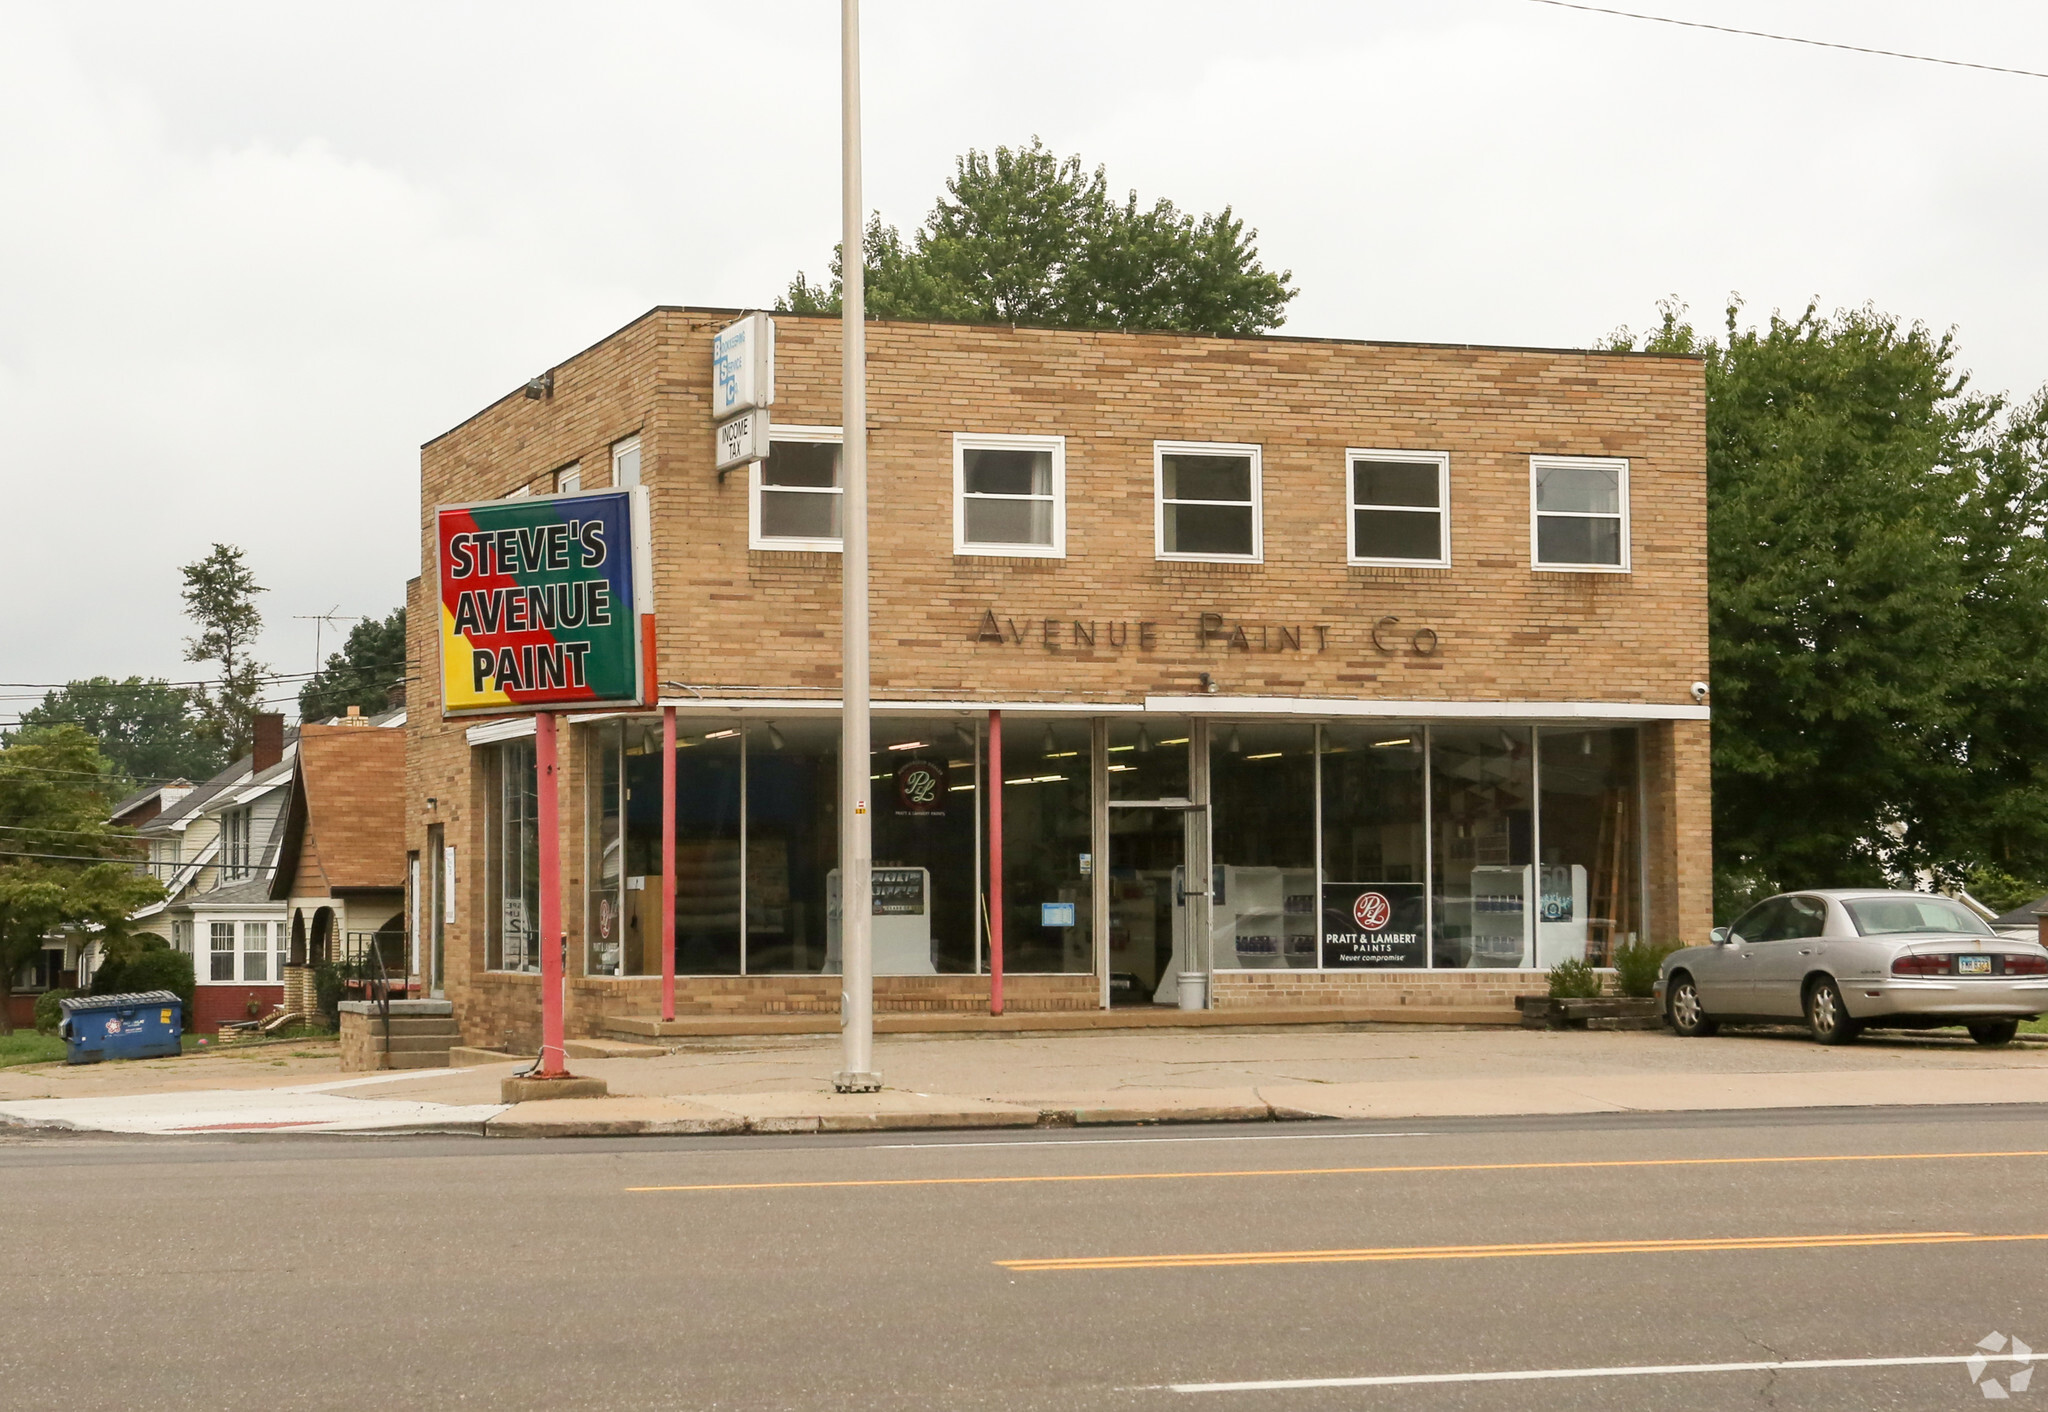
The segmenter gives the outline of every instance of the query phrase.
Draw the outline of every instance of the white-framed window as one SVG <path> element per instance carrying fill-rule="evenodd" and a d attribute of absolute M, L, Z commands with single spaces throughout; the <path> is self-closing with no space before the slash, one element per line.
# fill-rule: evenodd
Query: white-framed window
<path fill-rule="evenodd" d="M 1352 448 L 1346 451 L 1347 515 L 1347 556 L 1349 563 L 1417 567 L 1446 567 L 1450 564 L 1449 483 L 1449 453 Z"/>
<path fill-rule="evenodd" d="M 553 478 L 554 492 L 558 494 L 569 494 L 579 492 L 582 487 L 582 470 L 580 461 L 564 467 L 556 471 Z"/>
<path fill-rule="evenodd" d="M 192 951 L 193 937 L 193 925 L 190 919 L 173 919 L 171 926 L 173 949 L 189 955 Z"/>
<path fill-rule="evenodd" d="M 530 485 L 521 485 L 508 492 L 503 498 L 510 499 L 526 498 L 532 494 Z"/>
<path fill-rule="evenodd" d="M 1065 557 L 1064 437 L 1043 435 L 1008 436 L 961 433 L 954 436 L 954 553 L 966 555 Z"/>
<path fill-rule="evenodd" d="M 1155 540 L 1158 559 L 1257 563 L 1262 560 L 1262 454 L 1259 445 L 1157 441 L 1155 445 Z"/>
<path fill-rule="evenodd" d="M 641 482 L 641 444 L 639 434 L 634 434 L 614 443 L 611 448 L 612 487 L 616 489 L 638 486 Z"/>
<path fill-rule="evenodd" d="M 838 552 L 842 547 L 842 487 L 841 430 L 834 426 L 770 426 L 770 457 L 749 465 L 749 545 L 753 549 L 808 550 Z"/>
<path fill-rule="evenodd" d="M 242 980 L 247 983 L 265 983 L 269 982 L 270 924 L 266 922 L 245 922 L 241 924 L 242 938 Z"/>
<path fill-rule="evenodd" d="M 236 977 L 236 924 L 232 922 L 214 921 L 210 923 L 209 980 L 217 982 L 233 982 Z"/>
<path fill-rule="evenodd" d="M 242 880 L 250 874 L 252 862 L 251 851 L 251 836 L 253 829 L 253 812 L 251 807 L 245 807 L 225 811 L 221 817 L 223 871 L 227 880 Z"/>
<path fill-rule="evenodd" d="M 1531 457 L 1531 543 L 1533 568 L 1589 572 L 1628 572 L 1630 565 L 1628 481 L 1628 459 L 1537 455 Z"/>

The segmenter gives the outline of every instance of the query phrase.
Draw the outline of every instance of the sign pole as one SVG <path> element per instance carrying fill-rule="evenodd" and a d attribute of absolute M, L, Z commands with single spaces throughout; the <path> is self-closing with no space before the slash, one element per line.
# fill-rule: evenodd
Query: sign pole
<path fill-rule="evenodd" d="M 843 1069 L 833 1079 L 837 1092 L 873 1092 L 882 1086 L 873 1064 L 872 889 L 872 816 L 870 812 L 870 687 L 866 456 L 864 260 L 859 77 L 859 0 L 842 0 L 842 241 L 843 691 L 840 809 Z"/>
<path fill-rule="evenodd" d="M 533 1076 L 543 1078 L 568 1077 L 565 1048 L 564 979 L 566 939 L 562 926 L 557 749 L 557 714 L 542 710 L 535 718 L 538 807 L 537 811 L 540 912 L 538 935 L 541 954 L 541 991 L 542 1031 L 540 1056 Z"/>
<path fill-rule="evenodd" d="M 675 942 L 677 883 L 676 874 L 677 742 L 677 714 L 674 705 L 663 708 L 662 845 L 662 983 L 661 988 L 662 1020 L 671 1022 L 675 1017 L 675 989 L 676 967 Z"/>

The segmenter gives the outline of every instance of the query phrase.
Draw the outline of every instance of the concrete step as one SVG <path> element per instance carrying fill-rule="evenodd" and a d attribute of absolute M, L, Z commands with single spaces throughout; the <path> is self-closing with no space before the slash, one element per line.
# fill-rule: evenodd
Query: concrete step
<path fill-rule="evenodd" d="M 1436 1007 L 1414 1006 L 1182 1011 L 1173 1007 L 1133 1007 L 1102 1010 L 1010 1012 L 998 1017 L 979 1012 L 877 1012 L 874 1026 L 877 1034 L 952 1033 L 1048 1034 L 1058 1032 L 1201 1028 L 1247 1030 L 1325 1027 L 1429 1025 L 1459 1027 L 1515 1026 L 1522 1021 L 1518 1010 L 1507 1006 Z M 647 1016 L 608 1016 L 601 1024 L 606 1035 L 623 1040 L 724 1036 L 837 1034 L 841 1027 L 837 1011 L 808 1015 L 773 1014 L 765 1015 L 678 1016 L 673 1022 Z"/>
<path fill-rule="evenodd" d="M 395 1035 L 445 1036 L 459 1040 L 461 1032 L 452 1017 L 406 1017 L 393 1015 L 390 1022 L 390 1034 Z M 368 1032 L 380 1036 L 385 1032 L 384 1020 L 372 1014 L 368 1019 Z"/>
<path fill-rule="evenodd" d="M 426 1069 L 449 1067 L 446 1050 L 434 1051 L 395 1052 L 385 1056 L 384 1068 L 395 1070 Z"/>

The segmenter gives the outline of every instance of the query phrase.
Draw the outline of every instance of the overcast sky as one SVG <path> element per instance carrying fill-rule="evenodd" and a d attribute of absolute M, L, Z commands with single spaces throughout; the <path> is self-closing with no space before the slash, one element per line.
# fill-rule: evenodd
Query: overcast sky
<path fill-rule="evenodd" d="M 0 678 L 17 683 L 136 672 L 185 680 L 177 568 L 220 540 L 243 547 L 266 593 L 263 658 L 282 672 L 314 664 L 313 613 L 384 614 L 417 566 L 418 445 L 655 304 L 767 305 L 799 267 L 822 276 L 838 223 L 837 6 L 828 0 L 685 3 L 20 4 L 0 3 L 0 458 L 13 510 L 0 567 Z M 1285 332 L 1378 339 L 1582 346 L 1677 293 L 1711 326 L 1734 291 L 1754 314 L 1865 303 L 1957 331 L 1979 385 L 2025 394 L 2048 378 L 2039 328 L 2048 293 L 2048 81 L 1744 38 L 1510 0 L 866 2 L 865 67 L 868 204 L 905 229 L 919 222 L 962 149 L 1043 139 L 1108 167 L 1110 185 L 1204 212 L 1230 203 L 1300 287 Z M 1622 0 L 1622 8 L 2048 72 L 2048 6 L 2037 1 Z"/>

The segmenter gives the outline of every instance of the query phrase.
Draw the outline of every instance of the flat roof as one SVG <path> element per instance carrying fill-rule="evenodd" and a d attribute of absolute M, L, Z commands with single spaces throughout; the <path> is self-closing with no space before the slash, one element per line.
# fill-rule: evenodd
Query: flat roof
<path fill-rule="evenodd" d="M 1358 347 L 1499 353 L 1527 353 L 1702 362 L 1702 355 L 1575 347 L 1361 339 L 1287 334 L 1226 334 L 1160 329 L 1076 328 L 1060 325 L 925 319 L 889 319 L 870 317 L 864 322 L 873 325 L 980 328 L 1025 332 L 1212 339 L 1221 342 L 1284 343 Z M 553 372 L 608 343 L 648 319 L 663 314 L 710 315 L 737 318 L 753 312 L 766 312 L 779 319 L 808 319 L 838 321 L 838 315 L 785 313 L 770 309 L 659 304 L 542 371 Z M 524 383 L 421 445 L 423 450 L 448 437 L 504 403 L 524 396 Z"/>

